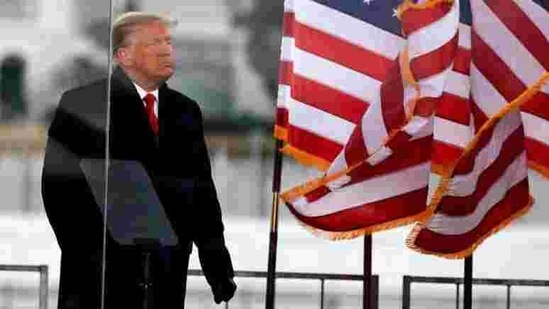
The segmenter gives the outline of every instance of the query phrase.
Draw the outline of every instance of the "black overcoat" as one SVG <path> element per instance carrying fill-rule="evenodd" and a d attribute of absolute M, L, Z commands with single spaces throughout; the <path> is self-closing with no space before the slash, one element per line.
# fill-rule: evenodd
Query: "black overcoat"
<path fill-rule="evenodd" d="M 232 263 L 224 241 L 221 211 L 212 179 L 209 159 L 203 135 L 201 111 L 196 102 L 164 84 L 159 88 L 159 132 L 156 136 L 150 128 L 142 101 L 130 80 L 121 68 L 115 68 L 109 89 L 106 79 L 64 93 L 57 108 L 49 129 L 42 176 L 42 195 L 46 213 L 62 252 L 58 308 L 99 308 L 103 288 L 106 308 L 140 308 L 142 300 L 140 284 L 142 277 L 142 254 L 133 247 L 119 245 L 108 232 L 103 246 L 103 218 L 79 164 L 83 158 L 105 159 L 108 134 L 110 159 L 137 160 L 146 168 L 179 240 L 179 246 L 157 249 L 152 257 L 154 307 L 183 308 L 188 263 L 193 241 L 197 247 L 202 268 L 211 287 L 233 278 Z M 102 256 L 107 258 L 104 270 L 105 284 L 102 284 Z M 110 90 L 110 105 L 107 104 Z"/>

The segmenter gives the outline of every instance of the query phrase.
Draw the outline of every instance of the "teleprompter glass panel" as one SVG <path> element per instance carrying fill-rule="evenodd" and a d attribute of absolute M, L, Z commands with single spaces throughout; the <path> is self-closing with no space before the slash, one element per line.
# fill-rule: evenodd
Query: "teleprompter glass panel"
<path fill-rule="evenodd" d="M 0 210 L 0 306 L 7 308 L 35 307 L 39 308 L 76 307 L 83 304 L 99 308 L 102 285 L 101 278 L 104 233 L 100 211 L 89 191 L 90 189 L 80 165 L 82 159 L 87 157 L 104 158 L 107 89 L 94 88 L 91 95 L 82 96 L 81 88 L 102 78 L 105 84 L 108 74 L 109 51 L 100 43 L 108 39 L 108 32 L 97 32 L 92 25 L 98 21 L 109 21 L 111 3 L 105 0 L 95 1 L 38 0 L 34 1 L 3 1 L 0 5 L 0 128 L 0 195 L 2 199 Z"/>

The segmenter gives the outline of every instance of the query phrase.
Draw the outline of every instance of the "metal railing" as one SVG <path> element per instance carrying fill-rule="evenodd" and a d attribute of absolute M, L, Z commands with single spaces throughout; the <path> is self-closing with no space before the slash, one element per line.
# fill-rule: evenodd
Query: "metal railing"
<path fill-rule="evenodd" d="M 48 299 L 49 287 L 48 280 L 49 273 L 47 265 L 10 265 L 0 264 L 0 271 L 19 272 L 39 272 L 40 275 L 39 280 L 39 309 L 48 309 Z"/>
<path fill-rule="evenodd" d="M 319 308 L 324 309 L 325 289 L 325 281 L 358 281 L 363 282 L 365 278 L 361 275 L 341 274 L 306 273 L 286 272 L 276 272 L 276 279 L 292 279 L 315 280 L 320 281 L 320 297 Z M 254 278 L 267 278 L 267 272 L 255 271 L 235 271 L 235 277 Z M 372 285 L 371 290 L 373 294 L 373 308 L 378 309 L 379 287 L 379 277 L 375 274 L 372 278 Z M 188 271 L 188 276 L 202 276 L 204 275 L 202 271 L 193 269 Z M 229 303 L 225 303 L 225 308 L 229 309 Z"/>
<path fill-rule="evenodd" d="M 338 274 L 304 273 L 286 272 L 276 272 L 276 279 L 291 279 L 314 280 L 320 281 L 320 299 L 319 308 L 324 309 L 325 289 L 325 281 L 358 281 L 362 282 L 364 278 L 362 275 Z M 40 274 L 39 281 L 39 309 L 48 309 L 49 285 L 48 281 L 49 271 L 47 265 L 10 265 L 0 264 L 0 271 L 19 272 L 37 272 Z M 235 277 L 250 278 L 267 278 L 267 272 L 253 271 L 235 271 Z M 379 277 L 375 274 L 372 278 L 372 289 L 374 304 L 373 308 L 378 308 L 379 286 Z M 188 271 L 188 276 L 204 276 L 203 271 L 193 269 Z M 229 303 L 225 303 L 225 308 L 229 309 Z"/>
<path fill-rule="evenodd" d="M 463 278 L 441 277 L 410 276 L 409 276 L 404 275 L 403 278 L 403 294 L 402 309 L 410 309 L 411 287 L 411 283 L 423 283 L 446 284 L 452 284 L 456 285 L 456 309 L 460 309 L 460 293 L 459 286 L 463 284 Z M 549 287 L 549 280 L 515 279 L 497 279 L 473 278 L 472 285 L 487 285 L 506 286 L 506 308 L 511 309 L 511 286 L 517 286 L 544 287 Z"/>

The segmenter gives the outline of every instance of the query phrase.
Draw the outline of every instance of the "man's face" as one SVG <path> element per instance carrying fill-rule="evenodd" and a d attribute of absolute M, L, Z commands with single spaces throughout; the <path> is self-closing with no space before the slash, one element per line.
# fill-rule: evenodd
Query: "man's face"
<path fill-rule="evenodd" d="M 163 23 L 154 21 L 146 24 L 135 26 L 134 30 L 128 37 L 128 45 L 124 48 L 126 52 L 126 58 L 125 65 L 142 78 L 150 82 L 159 83 L 168 79 L 173 75 L 175 64 L 173 54 L 173 48 L 171 44 L 171 38 L 169 29 Z"/>

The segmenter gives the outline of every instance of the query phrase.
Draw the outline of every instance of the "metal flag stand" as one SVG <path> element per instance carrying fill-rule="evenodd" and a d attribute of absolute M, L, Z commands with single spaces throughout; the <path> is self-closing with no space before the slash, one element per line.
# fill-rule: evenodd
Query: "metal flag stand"
<path fill-rule="evenodd" d="M 471 253 L 471 255 L 465 258 L 464 261 L 464 309 L 471 309 L 472 307 L 472 276 L 473 256 Z"/>

